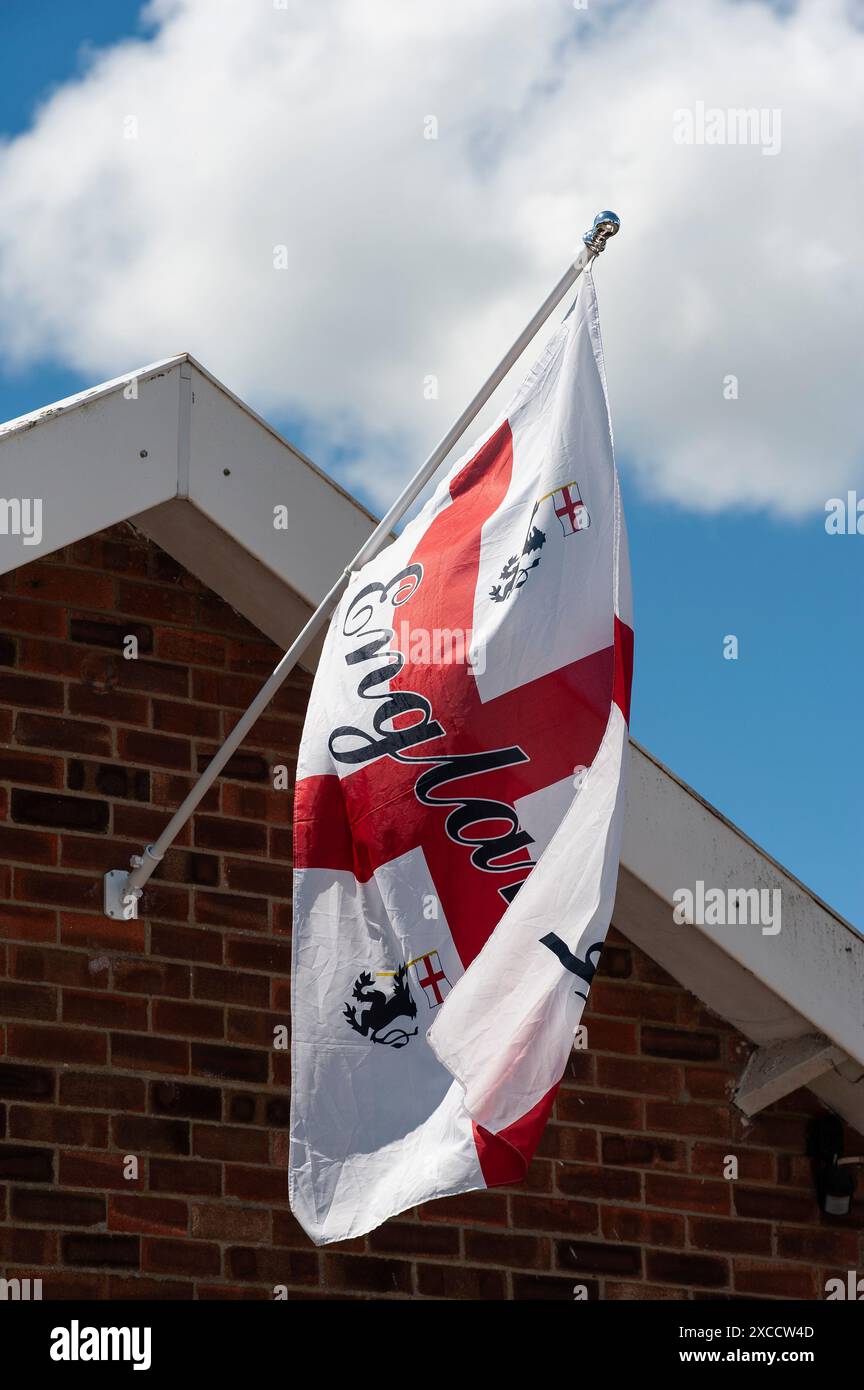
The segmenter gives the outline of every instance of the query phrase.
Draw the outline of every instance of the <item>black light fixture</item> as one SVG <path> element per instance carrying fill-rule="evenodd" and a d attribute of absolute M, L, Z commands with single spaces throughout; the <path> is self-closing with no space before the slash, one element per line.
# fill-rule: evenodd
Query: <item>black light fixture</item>
<path fill-rule="evenodd" d="M 844 1132 L 842 1121 L 835 1115 L 823 1115 L 813 1120 L 809 1126 L 807 1152 L 812 1161 L 818 1203 L 822 1213 L 831 1216 L 849 1216 L 856 1185 L 855 1166 L 864 1164 L 864 1156 L 843 1158 Z"/>

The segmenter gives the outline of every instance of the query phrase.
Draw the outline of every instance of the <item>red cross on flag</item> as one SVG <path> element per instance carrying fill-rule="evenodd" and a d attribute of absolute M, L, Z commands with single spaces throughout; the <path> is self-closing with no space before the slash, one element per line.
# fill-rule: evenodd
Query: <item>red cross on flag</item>
<path fill-rule="evenodd" d="M 610 919 L 617 878 L 626 758 L 632 643 L 626 540 L 611 441 L 594 286 L 586 271 L 577 301 L 500 420 L 455 466 L 397 540 L 354 575 L 332 620 L 318 666 L 300 751 L 296 784 L 290 1200 L 295 1215 L 317 1244 L 359 1236 L 405 1209 L 438 1197 L 517 1180 L 524 1175 L 551 1109 Z M 572 532 L 561 522 L 560 507 L 572 509 Z"/>
<path fill-rule="evenodd" d="M 561 523 L 562 528 L 565 535 L 572 535 L 581 530 L 585 529 L 590 523 L 588 513 L 578 493 L 578 486 L 574 483 L 570 483 L 560 490 L 553 493 L 553 501 L 555 513 Z"/>
<path fill-rule="evenodd" d="M 440 959 L 437 951 L 433 951 L 423 955 L 416 961 L 412 963 L 415 967 L 418 986 L 425 992 L 430 1007 L 434 1008 L 441 1004 L 451 987 L 446 975 L 441 968 Z"/>

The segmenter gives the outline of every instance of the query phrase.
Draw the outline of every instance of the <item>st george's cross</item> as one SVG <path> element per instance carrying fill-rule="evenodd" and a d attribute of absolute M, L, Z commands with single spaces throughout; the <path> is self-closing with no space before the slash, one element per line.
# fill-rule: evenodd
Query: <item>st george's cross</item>
<path fill-rule="evenodd" d="M 331 623 L 318 667 L 300 753 L 295 798 L 291 1204 L 299 1220 L 318 1244 L 359 1234 L 421 1200 L 522 1177 L 552 1105 L 611 911 L 617 855 L 632 650 L 626 551 L 600 360 L 592 282 L 586 275 L 577 303 L 501 420 L 457 465 L 398 539 L 353 577 Z M 573 508 L 573 532 L 549 537 L 538 574 L 506 603 L 491 602 L 489 586 L 522 543 L 540 496 Z M 466 662 L 417 660 L 442 644 L 418 639 L 441 631 L 471 633 Z M 589 497 L 594 525 L 577 523 L 583 495 Z M 577 464 L 583 493 L 572 483 Z"/>
<path fill-rule="evenodd" d="M 579 494 L 578 484 L 574 481 L 554 493 L 552 498 L 554 511 L 560 522 L 565 535 L 572 535 L 590 526 L 590 517 Z"/>

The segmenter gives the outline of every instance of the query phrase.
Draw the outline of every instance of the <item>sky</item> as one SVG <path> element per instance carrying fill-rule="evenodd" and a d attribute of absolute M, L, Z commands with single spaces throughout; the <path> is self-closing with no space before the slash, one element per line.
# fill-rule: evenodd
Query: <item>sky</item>
<path fill-rule="evenodd" d="M 610 396 L 633 564 L 637 641 L 633 736 L 850 921 L 864 927 L 862 586 L 864 534 L 826 534 L 826 501 L 864 487 L 860 334 L 864 281 L 860 242 L 864 5 L 857 0 L 470 0 L 415 6 L 375 0 L 157 0 L 146 7 L 128 0 L 2 0 L 0 29 L 0 420 L 12 417 L 185 348 L 367 504 L 380 512 L 451 422 L 564 268 L 597 210 L 614 207 L 623 227 L 595 268 Z M 530 352 L 477 425 L 488 424 L 529 364 Z M 758 113 L 740 139 L 731 111 Z M 738 637 L 737 660 L 724 659 L 728 636 Z"/>

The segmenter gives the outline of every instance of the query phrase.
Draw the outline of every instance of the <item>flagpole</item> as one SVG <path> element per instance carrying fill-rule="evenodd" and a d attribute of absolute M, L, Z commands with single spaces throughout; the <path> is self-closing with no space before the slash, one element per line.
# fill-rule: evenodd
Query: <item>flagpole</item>
<path fill-rule="evenodd" d="M 540 328 L 587 266 L 603 250 L 608 239 L 617 233 L 621 222 L 615 213 L 606 210 L 596 215 L 591 229 L 583 235 L 583 247 L 521 333 L 444 437 L 414 475 L 320 603 L 155 842 L 130 859 L 131 870 L 112 870 L 104 875 L 104 914 L 113 919 L 130 919 L 137 916 L 137 903 L 145 886 L 176 837 L 298 661 L 331 616 L 352 573 L 360 569 L 389 541 L 393 526 L 401 520 Z"/>

